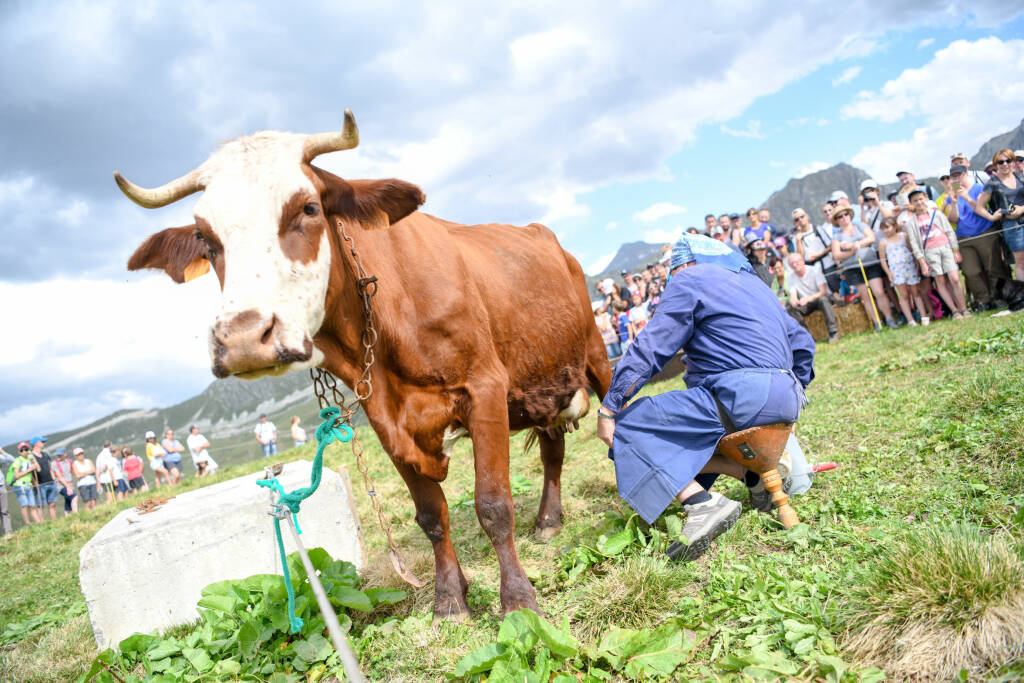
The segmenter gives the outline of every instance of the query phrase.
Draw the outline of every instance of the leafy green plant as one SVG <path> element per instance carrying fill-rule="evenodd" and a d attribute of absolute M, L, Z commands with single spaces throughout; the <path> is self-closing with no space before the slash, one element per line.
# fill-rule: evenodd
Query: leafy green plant
<path fill-rule="evenodd" d="M 55 611 L 63 605 L 54 605 L 50 610 L 21 621 L 9 622 L 0 635 L 0 645 L 8 645 L 16 643 L 29 636 L 41 628 L 61 623 L 72 617 L 84 614 L 86 610 L 85 603 L 79 602 L 65 608 Z"/>
<path fill-rule="evenodd" d="M 509 682 L 513 681 L 567 683 L 580 680 L 591 681 L 611 680 L 614 674 L 624 675 L 629 679 L 655 679 L 668 677 L 689 657 L 694 645 L 694 637 L 675 620 L 650 632 L 616 628 L 603 637 L 595 648 L 582 648 L 570 631 L 568 617 L 564 616 L 560 627 L 555 627 L 530 610 L 522 609 L 506 615 L 497 634 L 497 640 L 480 647 L 466 655 L 458 663 L 451 677 L 478 681 L 485 674 L 488 682 Z"/>
<path fill-rule="evenodd" d="M 286 558 L 296 593 L 295 612 L 304 622 L 300 633 L 291 633 L 286 608 L 287 595 L 283 576 L 260 574 L 240 580 L 218 582 L 203 588 L 198 604 L 200 619 L 193 629 L 182 635 L 134 634 L 121 641 L 117 649 L 106 649 L 98 655 L 81 681 L 111 681 L 115 671 L 125 680 L 186 681 L 228 679 L 246 676 L 269 680 L 297 680 L 300 673 L 306 680 L 315 681 L 328 674 L 340 676 L 341 664 L 326 634 L 326 623 L 316 607 L 315 596 L 298 554 L 294 553 Z M 352 563 L 334 560 L 321 547 L 309 551 L 310 559 L 333 606 L 338 610 L 343 629 L 348 630 L 352 623 L 345 610 L 371 611 L 376 605 L 393 604 L 406 598 L 404 591 L 384 588 L 358 589 L 361 581 Z"/>
<path fill-rule="evenodd" d="M 662 554 L 669 544 L 676 540 L 685 540 L 682 534 L 683 521 L 678 512 L 671 508 L 649 526 L 634 513 L 628 517 L 617 511 L 608 512 L 586 540 L 564 550 L 558 559 L 556 574 L 552 577 L 556 585 L 565 587 L 574 585 L 591 570 L 608 560 L 636 555 L 650 556 Z"/>

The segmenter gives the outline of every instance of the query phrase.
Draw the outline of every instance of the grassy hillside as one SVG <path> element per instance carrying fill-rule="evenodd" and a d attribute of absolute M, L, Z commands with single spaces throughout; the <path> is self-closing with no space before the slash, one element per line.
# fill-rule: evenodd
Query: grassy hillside
<path fill-rule="evenodd" d="M 746 511 L 737 526 L 695 564 L 670 564 L 636 545 L 594 560 L 584 549 L 602 547 L 601 534 L 620 527 L 630 512 L 615 492 L 613 468 L 589 418 L 582 431 L 569 436 L 563 484 L 565 528 L 549 545 L 531 539 L 542 479 L 538 453 L 523 454 L 521 435 L 512 448 L 518 552 L 538 592 L 539 605 L 554 622 L 565 616 L 583 648 L 592 648 L 615 628 L 652 629 L 664 624 L 684 624 L 688 653 L 673 677 L 694 679 L 797 678 L 844 681 L 880 679 L 880 666 L 902 677 L 910 675 L 899 655 L 913 655 L 920 666 L 954 653 L 980 622 L 1004 635 L 1023 628 L 1024 568 L 1024 318 L 980 318 L 848 338 L 818 350 L 817 375 L 798 433 L 818 459 L 837 461 L 839 469 L 819 475 L 812 490 L 794 501 L 803 524 L 784 532 L 772 518 Z M 0 544 L 0 573 L 6 582 L 0 612 L 0 680 L 67 681 L 80 674 L 96 654 L 77 582 L 78 548 L 116 512 L 112 507 L 24 530 Z M 356 618 L 352 638 L 370 680 L 444 680 L 464 655 L 495 639 L 499 627 L 498 570 L 493 551 L 472 509 L 472 444 L 464 440 L 457 446 L 444 487 L 450 503 L 454 543 L 471 588 L 472 623 L 431 625 L 432 582 L 389 610 Z M 401 481 L 372 434 L 362 429 L 372 470 L 406 560 L 420 577 L 433 578 L 430 545 L 413 520 L 414 509 Z M 385 544 L 359 481 L 353 481 L 371 563 L 365 574 L 368 585 L 398 586 L 388 567 Z M 973 679 L 1018 680 L 1024 675 L 1024 659 L 1011 663 L 1004 652 L 963 674 Z M 329 464 L 348 463 L 348 447 L 328 448 Z M 260 468 L 263 460 L 226 467 L 226 477 Z M 745 502 L 744 487 L 729 481 L 720 490 Z M 312 446 L 280 454 L 278 461 L 312 456 Z M 678 378 L 644 390 L 652 394 L 681 386 Z M 591 558 L 578 576 L 569 570 L 583 556 Z"/>

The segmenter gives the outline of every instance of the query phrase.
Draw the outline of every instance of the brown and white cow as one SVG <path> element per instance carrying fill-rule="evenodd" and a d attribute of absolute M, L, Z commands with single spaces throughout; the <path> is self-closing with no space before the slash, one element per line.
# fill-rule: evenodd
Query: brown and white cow
<path fill-rule="evenodd" d="M 604 397 L 611 373 L 602 338 L 595 325 L 581 268 L 545 226 L 459 225 L 416 211 L 426 198 L 417 186 L 398 180 L 345 180 L 309 164 L 316 155 L 356 147 L 358 135 L 351 112 L 346 112 L 343 132 L 313 135 L 265 132 L 227 142 L 196 170 L 158 189 L 143 189 L 114 174 L 125 195 L 146 208 L 156 208 L 203 190 L 194 210 L 195 225 L 167 229 L 148 238 L 130 258 L 128 269 L 157 268 L 180 282 L 205 259 L 211 263 L 223 291 L 222 306 L 209 331 L 213 374 L 246 378 L 321 365 L 352 387 L 362 373 L 363 308 L 355 286 L 357 270 L 338 230 L 341 223 L 353 239 L 367 272 L 380 280 L 374 303 L 379 338 L 372 374 L 374 392 L 363 409 L 412 494 L 417 521 L 433 545 L 436 565 L 435 617 L 468 615 L 467 585 L 450 539 L 448 507 L 441 487 L 455 440 L 468 434 L 474 445 L 476 512 L 498 555 L 503 611 L 536 606 L 535 593 L 518 560 L 514 544 L 514 515 L 509 480 L 509 431 L 536 428 L 544 467 L 544 484 L 536 526 L 538 539 L 547 540 L 561 528 L 560 476 L 564 452 L 563 431 L 589 412 L 588 386 Z"/>

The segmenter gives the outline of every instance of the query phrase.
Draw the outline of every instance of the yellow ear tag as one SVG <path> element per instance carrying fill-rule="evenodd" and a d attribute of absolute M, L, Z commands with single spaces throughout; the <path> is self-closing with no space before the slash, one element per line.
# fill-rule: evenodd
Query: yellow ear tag
<path fill-rule="evenodd" d="M 367 230 L 385 229 L 390 227 L 390 223 L 389 218 L 386 212 L 378 208 L 371 217 L 367 219 L 362 223 L 362 227 Z"/>
<path fill-rule="evenodd" d="M 183 271 L 184 281 L 187 282 L 206 274 L 210 269 L 211 264 L 209 260 L 203 257 L 196 257 Z"/>

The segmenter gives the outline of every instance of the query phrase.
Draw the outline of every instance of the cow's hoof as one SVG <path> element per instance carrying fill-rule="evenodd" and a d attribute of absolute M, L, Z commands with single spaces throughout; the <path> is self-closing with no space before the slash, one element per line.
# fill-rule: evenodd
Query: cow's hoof
<path fill-rule="evenodd" d="M 441 610 L 435 609 L 432 624 L 436 626 L 443 621 L 458 623 L 467 622 L 471 620 L 471 614 L 468 609 L 464 610 L 452 609 L 448 608 Z"/>
<path fill-rule="evenodd" d="M 536 593 L 533 587 L 524 575 L 520 581 L 512 581 L 502 587 L 501 595 L 502 615 L 524 608 L 532 610 L 540 614 L 537 604 L 536 597 Z"/>
<path fill-rule="evenodd" d="M 559 525 L 541 527 L 539 526 L 535 527 L 535 541 L 539 543 L 546 543 L 560 533 L 562 527 Z"/>
<path fill-rule="evenodd" d="M 511 605 L 508 607 L 502 607 L 502 615 L 503 617 L 509 613 L 521 609 L 529 609 L 531 610 L 540 616 L 546 616 L 544 612 L 539 609 L 535 600 L 527 603 Z"/>

